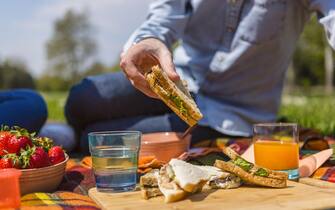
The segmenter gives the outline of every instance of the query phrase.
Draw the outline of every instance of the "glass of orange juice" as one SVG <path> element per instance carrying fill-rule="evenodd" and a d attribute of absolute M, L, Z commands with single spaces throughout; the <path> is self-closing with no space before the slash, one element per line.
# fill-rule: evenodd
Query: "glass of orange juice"
<path fill-rule="evenodd" d="M 263 124 L 255 124 L 253 127 L 253 137 L 254 147 L 255 163 L 260 166 L 274 170 L 283 171 L 288 173 L 288 178 L 291 180 L 298 180 L 299 176 L 299 155 L 298 132 L 298 128 L 297 124 L 293 123 L 265 123 Z"/>

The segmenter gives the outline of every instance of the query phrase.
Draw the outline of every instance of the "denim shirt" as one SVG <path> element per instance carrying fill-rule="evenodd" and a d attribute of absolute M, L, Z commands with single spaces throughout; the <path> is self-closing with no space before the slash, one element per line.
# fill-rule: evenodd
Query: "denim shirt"
<path fill-rule="evenodd" d="M 330 44 L 334 49 L 335 43 L 335 0 L 156 0 L 150 5 L 149 14 L 146 21 L 134 32 L 126 44 L 124 50 L 128 49 L 130 45 L 148 37 L 153 37 L 161 40 L 170 48 L 179 40 L 179 44 L 174 53 L 174 61 L 177 71 L 188 83 L 191 91 L 197 93 L 195 100 L 205 117 L 198 124 L 209 126 L 225 134 L 243 136 L 251 136 L 253 123 L 275 121 L 280 104 L 281 95 L 286 72 L 297 42 L 305 24 L 309 19 L 312 12 L 318 12 L 320 23 L 324 26 Z"/>

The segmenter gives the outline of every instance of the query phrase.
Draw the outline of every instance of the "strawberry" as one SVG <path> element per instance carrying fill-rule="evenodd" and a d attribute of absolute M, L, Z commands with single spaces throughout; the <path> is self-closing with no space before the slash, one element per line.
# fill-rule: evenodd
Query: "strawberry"
<path fill-rule="evenodd" d="M 2 156 L 8 153 L 7 148 L 7 146 L 8 140 L 14 135 L 8 131 L 0 131 L 0 156 Z"/>
<path fill-rule="evenodd" d="M 0 159 L 0 169 L 11 168 L 13 168 L 13 163 L 11 159 L 7 158 L 4 158 Z"/>
<path fill-rule="evenodd" d="M 20 168 L 20 165 L 18 156 L 15 155 L 17 154 L 11 154 L 7 155 L 0 159 L 0 169 L 9 168 Z"/>
<path fill-rule="evenodd" d="M 7 145 L 7 151 L 10 153 L 14 153 L 19 154 L 21 149 L 25 149 L 28 147 L 26 146 L 32 147 L 33 145 L 31 139 L 27 136 L 18 136 L 14 135 L 8 140 Z"/>
<path fill-rule="evenodd" d="M 65 155 L 63 149 L 59 146 L 53 146 L 48 152 L 49 157 L 52 164 L 54 165 L 61 162 L 65 160 Z"/>
<path fill-rule="evenodd" d="M 40 168 L 52 165 L 50 163 L 50 161 L 48 155 L 48 153 L 44 151 L 45 150 L 41 147 L 31 147 L 26 150 L 21 152 L 21 154 L 20 158 L 22 162 L 22 167 L 25 168 Z"/>

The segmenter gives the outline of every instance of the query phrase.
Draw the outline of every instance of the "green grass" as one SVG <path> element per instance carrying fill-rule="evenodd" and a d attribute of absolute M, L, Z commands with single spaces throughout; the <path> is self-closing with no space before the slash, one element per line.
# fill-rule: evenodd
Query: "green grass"
<path fill-rule="evenodd" d="M 64 115 L 64 105 L 67 97 L 67 93 L 65 92 L 43 92 L 42 95 L 46 101 L 48 109 L 48 121 L 57 122 L 64 122 L 66 121 Z"/>
<path fill-rule="evenodd" d="M 290 122 L 295 122 L 304 127 L 313 128 L 320 130 L 323 134 L 330 135 L 335 135 L 335 97 L 331 96 L 313 95 L 308 96 L 300 94 L 285 94 L 283 97 L 282 104 L 279 115 L 279 118 L 284 118 Z M 68 93 L 62 92 L 43 92 L 42 94 L 47 102 L 49 114 L 49 121 L 58 122 L 65 122 L 64 111 L 64 104 Z"/>
<path fill-rule="evenodd" d="M 319 95 L 313 96 L 291 95 L 284 95 L 283 97 L 282 104 L 279 115 L 280 117 L 284 118 L 290 122 L 295 122 L 304 127 L 317 129 L 326 135 L 335 135 L 335 96 L 325 96 Z"/>

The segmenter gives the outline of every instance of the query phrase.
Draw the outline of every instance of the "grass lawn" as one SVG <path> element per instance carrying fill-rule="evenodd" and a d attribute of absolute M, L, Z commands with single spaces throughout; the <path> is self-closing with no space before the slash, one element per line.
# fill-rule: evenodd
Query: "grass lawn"
<path fill-rule="evenodd" d="M 282 105 L 280 111 L 279 116 L 284 118 L 291 122 L 296 122 L 300 125 L 304 127 L 313 128 L 320 130 L 323 134 L 328 135 L 335 136 L 335 96 L 327 96 L 317 95 L 313 96 L 291 95 L 284 95 L 282 101 Z"/>
<path fill-rule="evenodd" d="M 284 118 L 291 122 L 296 122 L 300 125 L 304 127 L 314 128 L 320 130 L 323 134 L 335 136 L 335 96 L 330 96 L 314 95 L 308 96 L 300 94 L 284 94 L 281 108 L 279 114 L 279 118 Z M 49 121 L 60 122 L 65 122 L 64 113 L 63 115 L 64 104 L 68 93 L 60 92 L 44 92 L 42 94 L 47 102 L 49 113 Z"/>
<path fill-rule="evenodd" d="M 48 110 L 48 121 L 55 122 L 65 122 L 64 111 L 64 107 L 67 96 L 67 93 L 65 92 L 42 92 L 42 96 L 43 96 L 47 104 Z"/>

